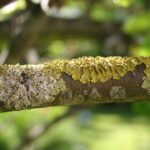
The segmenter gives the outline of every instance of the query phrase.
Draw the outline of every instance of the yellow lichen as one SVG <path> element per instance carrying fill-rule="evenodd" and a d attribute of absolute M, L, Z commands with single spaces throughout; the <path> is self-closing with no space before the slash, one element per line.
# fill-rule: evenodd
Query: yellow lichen
<path fill-rule="evenodd" d="M 145 64 L 146 68 L 144 72 L 146 76 L 150 79 L 150 64 L 149 57 L 106 57 L 106 58 L 98 56 L 99 57 L 82 57 L 77 59 L 67 60 L 59 60 L 51 61 L 47 63 L 44 64 L 44 71 L 45 69 L 47 73 L 48 72 L 58 78 L 60 78 L 61 74 L 64 73 L 71 76 L 74 80 L 77 80 L 81 82 L 82 83 L 90 83 L 105 82 L 109 80 L 109 79 L 113 79 L 118 80 L 126 75 L 128 72 L 133 71 L 136 69 L 137 65 L 144 64 Z"/>

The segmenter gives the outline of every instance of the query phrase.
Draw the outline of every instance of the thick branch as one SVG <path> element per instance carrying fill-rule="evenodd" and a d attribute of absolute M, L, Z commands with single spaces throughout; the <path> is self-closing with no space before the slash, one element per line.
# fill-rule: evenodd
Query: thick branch
<path fill-rule="evenodd" d="M 61 105 L 89 104 L 103 103 L 118 102 L 125 102 L 139 100 L 150 100 L 150 73 L 150 57 L 145 58 L 141 57 L 136 58 L 122 57 L 109 57 L 105 58 L 99 57 L 94 58 L 92 57 L 84 57 L 80 58 L 71 60 L 57 60 L 49 62 L 44 64 L 34 65 L 6 65 L 0 66 L 0 107 L 1 111 L 8 111 L 25 109 L 43 107 Z"/>
<path fill-rule="evenodd" d="M 39 8 L 38 4 L 37 6 L 35 6 L 31 12 L 31 13 L 26 21 L 23 26 L 22 29 L 17 35 L 13 36 L 13 38 L 10 43 L 9 48 L 9 53 L 5 63 L 9 63 L 14 64 L 18 62 L 20 62 L 30 48 L 34 47 L 38 41 L 39 35 L 40 37 L 39 33 L 42 29 L 44 26 L 46 17 L 42 14 L 40 10 L 40 8 L 38 12 L 37 11 L 38 7 Z"/>
<path fill-rule="evenodd" d="M 76 19 L 72 19 L 54 18 L 45 16 L 45 23 L 38 33 L 39 34 L 43 36 L 42 38 L 46 39 L 48 35 L 48 37 L 56 37 L 59 35 L 60 37 L 60 35 L 64 37 L 83 37 L 87 36 L 97 38 L 95 37 L 99 38 L 101 36 L 106 36 L 111 33 L 115 33 L 120 31 L 121 30 L 120 25 L 119 23 L 103 22 L 98 22 L 82 18 Z M 11 30 L 10 26 L 11 22 L 7 21 L 8 22 L 1 22 L 0 24 L 0 28 L 4 30 L 1 30 L 0 38 L 1 40 L 7 38 L 2 36 L 3 35 L 9 35 Z M 31 35 L 34 31 L 35 26 L 33 24 L 27 31 L 31 33 Z M 35 19 L 33 16 L 32 20 L 33 20 L 32 22 L 36 21 L 38 18 L 36 17 Z M 43 15 L 44 14 L 41 14 L 41 18 Z M 37 24 L 36 24 L 37 26 L 39 25 Z M 40 20 L 40 17 L 39 18 Z"/>

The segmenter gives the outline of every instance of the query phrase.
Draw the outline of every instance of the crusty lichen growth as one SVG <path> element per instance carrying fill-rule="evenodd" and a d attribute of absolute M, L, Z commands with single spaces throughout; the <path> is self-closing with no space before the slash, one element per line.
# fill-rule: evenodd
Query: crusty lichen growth
<path fill-rule="evenodd" d="M 0 73 L 0 104 L 3 104 L 5 109 L 8 110 L 18 110 L 28 108 L 38 107 L 42 106 L 46 104 L 50 104 L 60 92 L 64 92 L 66 90 L 66 86 L 65 83 L 61 77 L 57 78 L 52 74 L 48 76 L 48 75 L 44 73 L 43 69 L 43 65 L 39 65 L 22 65 L 24 66 L 18 65 L 8 65 L 0 66 L 0 71 L 3 67 L 6 73 Z"/>
<path fill-rule="evenodd" d="M 145 75 L 143 78 L 142 88 L 147 90 L 149 95 L 150 93 L 150 57 L 146 57 L 148 58 L 144 58 L 142 59 L 146 67 L 144 71 Z"/>
<path fill-rule="evenodd" d="M 139 57 L 108 57 L 106 58 L 98 56 L 99 57 L 84 57 L 76 59 L 68 60 L 59 60 L 51 61 L 47 63 L 44 64 L 46 72 L 51 71 L 55 76 L 55 73 L 59 79 L 59 75 L 60 77 L 62 73 L 66 73 L 67 75 L 71 75 L 72 78 L 81 82 L 82 83 L 87 83 L 92 82 L 90 83 L 105 82 L 109 80 L 109 79 L 113 79 L 118 80 L 123 77 L 130 71 L 134 71 L 137 66 L 143 63 L 147 66 L 146 67 L 145 74 L 149 76 L 150 72 L 149 58 Z"/>
<path fill-rule="evenodd" d="M 111 98 L 112 99 L 117 100 L 126 99 L 127 93 L 126 94 L 126 89 L 122 86 L 112 86 L 109 94 Z"/>
<path fill-rule="evenodd" d="M 106 57 L 106 58 L 98 56 L 99 57 L 84 57 L 76 59 L 68 60 L 57 60 L 49 62 L 44 64 L 45 71 L 48 72 L 52 73 L 58 78 L 60 77 L 62 73 L 66 73 L 66 74 L 71 76 L 73 80 L 77 80 L 84 84 L 89 83 L 105 82 L 111 79 L 119 80 L 120 79 L 125 76 L 128 72 L 131 72 L 135 70 L 138 65 L 143 64 L 145 65 L 144 75 L 143 79 L 142 88 L 147 90 L 150 95 L 150 57 Z"/>
<path fill-rule="evenodd" d="M 94 103 L 99 103 L 99 100 L 103 98 L 102 97 L 98 90 L 96 89 L 98 88 L 92 88 L 91 91 L 90 90 L 88 97 L 89 95 L 89 101 L 90 101 Z"/>

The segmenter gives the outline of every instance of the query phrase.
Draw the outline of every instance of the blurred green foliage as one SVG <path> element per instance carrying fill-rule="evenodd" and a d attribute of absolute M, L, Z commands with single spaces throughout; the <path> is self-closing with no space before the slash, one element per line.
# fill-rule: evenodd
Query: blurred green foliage
<path fill-rule="evenodd" d="M 149 117 L 144 117 L 141 115 L 136 115 L 133 113 L 126 115 L 126 111 L 122 112 L 116 109 L 113 113 L 109 112 L 108 113 L 106 109 L 102 111 L 101 110 L 97 111 L 87 110 L 81 111 L 77 116 L 68 118 L 63 120 L 51 128 L 46 133 L 31 144 L 27 149 L 33 149 L 40 150 L 42 149 L 47 150 L 51 149 L 64 150 L 73 150 L 75 149 L 79 150 L 81 149 L 90 150 L 107 149 L 105 150 L 113 149 L 133 150 L 142 149 L 142 150 L 150 148 L 149 143 L 150 134 L 149 133 L 150 128 L 149 127 L 150 123 L 149 121 Z M 1 128 L 0 145 L 1 149 L 3 150 L 15 149 L 23 139 L 29 129 L 40 124 L 44 126 L 44 123 L 52 121 L 56 117 L 63 114 L 65 112 L 64 108 L 49 108 L 34 110 L 18 112 L 5 113 L 0 115 Z M 147 106 L 143 105 L 147 110 Z M 127 146 L 123 146 L 125 142 Z"/>
<path fill-rule="evenodd" d="M 140 33 L 147 33 L 148 35 L 150 26 L 150 19 L 149 21 L 150 16 L 150 12 L 149 11 L 146 11 L 142 12 L 138 12 L 135 16 L 135 14 L 129 17 L 127 21 L 125 22 L 124 27 L 125 32 L 129 33 L 130 34 L 136 35 Z"/>

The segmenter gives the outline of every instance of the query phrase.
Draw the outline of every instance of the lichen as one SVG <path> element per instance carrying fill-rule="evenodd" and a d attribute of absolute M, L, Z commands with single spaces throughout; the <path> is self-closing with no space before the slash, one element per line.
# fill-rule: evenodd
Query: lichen
<path fill-rule="evenodd" d="M 5 103 L 5 107 L 9 110 L 13 109 L 14 108 L 17 110 L 23 109 L 27 108 L 38 107 L 45 104 L 50 103 L 55 100 L 55 97 L 61 92 L 66 90 L 66 86 L 64 81 L 60 76 L 59 78 L 54 75 L 53 74 L 48 76 L 43 70 L 43 66 L 42 64 L 40 65 L 14 65 L 9 65 L 7 66 L 7 70 L 5 70 L 5 74 L 1 74 L 0 76 L 2 83 L 0 81 L 0 86 L 3 85 L 1 89 L 0 96 L 0 101 Z"/>
<path fill-rule="evenodd" d="M 126 94 L 127 96 L 126 89 L 122 86 L 112 86 L 109 94 L 110 94 L 110 97 L 115 100 L 126 99 Z"/>
<path fill-rule="evenodd" d="M 142 88 L 147 90 L 148 92 L 149 95 L 150 93 L 150 79 L 149 81 L 148 77 L 144 76 L 143 79 Z"/>
<path fill-rule="evenodd" d="M 92 88 L 90 92 L 89 93 L 89 101 L 97 103 L 99 103 L 99 101 L 102 97 L 100 93 L 98 92 L 97 88 Z"/>
<path fill-rule="evenodd" d="M 88 91 L 86 90 L 84 90 L 83 93 L 86 97 L 88 95 Z"/>
<path fill-rule="evenodd" d="M 89 89 L 83 91 L 83 96 L 78 93 L 74 93 L 70 89 L 70 94 L 67 95 L 68 90 L 65 84 L 64 78 L 64 74 L 71 77 L 74 81 L 75 80 L 79 81 L 84 84 L 91 83 L 99 83 L 108 81 L 111 79 L 118 80 L 125 76 L 128 72 L 132 72 L 136 69 L 138 65 L 144 64 L 145 67 L 143 81 L 141 87 L 149 92 L 147 93 L 150 94 L 150 57 L 110 57 L 104 58 L 99 56 L 94 58 L 92 57 L 84 57 L 76 59 L 68 60 L 56 60 L 48 62 L 43 64 L 35 65 L 4 65 L 0 66 L 0 103 L 4 104 L 6 108 L 10 110 L 14 108 L 18 110 L 25 108 L 38 107 L 45 104 L 53 102 L 58 95 L 64 93 L 64 97 L 67 96 L 66 102 L 71 101 L 75 103 L 79 103 L 79 101 L 85 101 L 85 96 L 90 97 L 95 101 L 97 99 L 101 99 L 101 94 L 98 89 L 94 88 L 89 91 Z M 109 94 L 112 99 L 126 99 L 126 91 L 124 87 L 118 86 L 113 86 L 111 89 Z"/>
<path fill-rule="evenodd" d="M 82 104 L 83 103 L 85 99 L 83 95 L 81 94 L 76 94 L 78 95 L 74 95 L 72 102 L 72 104 Z"/>
<path fill-rule="evenodd" d="M 51 61 L 47 63 L 44 64 L 44 70 L 48 73 L 53 74 L 57 77 L 59 78 L 60 77 L 62 73 L 66 73 L 66 74 L 71 76 L 73 78 L 71 79 L 77 80 L 84 84 L 89 83 L 105 82 L 109 80 L 109 79 L 113 79 L 118 80 L 125 76 L 128 72 L 133 71 L 136 69 L 137 65 L 139 65 L 143 63 L 145 64 L 147 69 L 146 69 L 145 73 L 150 75 L 150 71 L 148 71 L 150 67 L 150 65 L 147 65 L 148 59 L 149 58 L 139 57 L 108 57 L 106 58 L 98 56 L 99 57 L 82 57 L 77 59 L 67 60 L 59 60 Z"/>
<path fill-rule="evenodd" d="M 0 65 L 0 75 L 6 74 L 5 73 L 8 67 L 7 65 Z"/>
<path fill-rule="evenodd" d="M 65 105 L 70 103 L 70 100 L 71 102 L 73 98 L 73 94 L 72 91 L 68 89 L 67 92 L 62 93 L 61 97 L 59 97 L 60 102 Z"/>
<path fill-rule="evenodd" d="M 147 90 L 148 94 L 150 94 L 150 57 L 144 57 L 146 58 L 141 57 L 140 58 L 143 63 L 144 65 L 145 63 L 145 67 L 144 74 L 145 74 L 143 78 L 142 86 L 141 87 L 146 90 Z"/>

